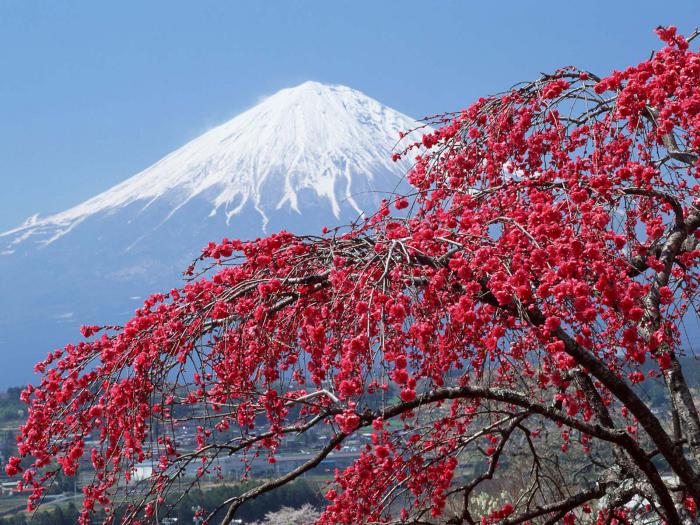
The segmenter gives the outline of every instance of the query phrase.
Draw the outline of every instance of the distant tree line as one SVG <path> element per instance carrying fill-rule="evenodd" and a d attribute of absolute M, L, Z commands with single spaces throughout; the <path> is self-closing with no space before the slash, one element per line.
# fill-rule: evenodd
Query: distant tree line
<path fill-rule="evenodd" d="M 277 512 L 286 507 L 295 509 L 307 505 L 318 508 L 323 504 L 323 497 L 317 485 L 302 479 L 283 487 L 279 492 L 263 494 L 258 498 L 242 506 L 238 516 L 245 524 L 267 519 L 266 515 Z M 192 523 L 195 511 L 199 507 L 211 511 L 222 501 L 241 494 L 255 486 L 257 482 L 247 482 L 236 486 L 220 486 L 206 490 L 192 489 L 176 504 L 173 510 L 167 517 L 178 517 L 178 523 Z M 72 502 L 68 505 L 30 514 L 23 513 L 10 517 L 0 518 L 0 525 L 73 525 L 78 522 L 79 511 Z M 210 525 L 218 525 L 223 517 L 223 513 L 210 522 Z M 101 522 L 102 516 L 96 515 L 94 521 Z M 117 515 L 115 522 L 119 524 L 121 516 Z"/>
<path fill-rule="evenodd" d="M 26 415 L 27 411 L 27 407 L 25 403 L 20 400 L 20 395 L 24 387 L 11 387 L 5 392 L 0 394 L 0 422 L 4 422 L 23 419 Z"/>

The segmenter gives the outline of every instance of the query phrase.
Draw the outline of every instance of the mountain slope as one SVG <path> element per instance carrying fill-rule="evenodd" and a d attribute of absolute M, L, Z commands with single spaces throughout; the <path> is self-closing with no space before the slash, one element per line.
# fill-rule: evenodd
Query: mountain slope
<path fill-rule="evenodd" d="M 31 364 L 54 347 L 76 339 L 79 324 L 121 322 L 131 314 L 147 294 L 177 285 L 181 272 L 207 242 L 227 237 L 252 238 L 283 228 L 298 233 L 319 232 L 322 226 L 344 225 L 363 212 L 373 212 L 381 200 L 396 189 L 410 165 L 407 161 L 392 162 L 391 155 L 401 132 L 414 128 L 417 122 L 348 87 L 309 82 L 279 92 L 249 110 L 198 137 L 133 177 L 66 211 L 45 217 L 35 216 L 0 237 L 0 297 L 0 352 L 12 352 L 16 357 L 0 374 L 0 386 L 29 380 Z"/>
<path fill-rule="evenodd" d="M 407 169 L 405 162 L 395 166 L 391 159 L 391 150 L 398 141 L 399 133 L 415 126 L 415 121 L 350 88 L 307 82 L 294 88 L 284 89 L 253 108 L 200 136 L 143 171 L 99 195 L 66 211 L 42 219 L 35 215 L 21 226 L 0 235 L 0 239 L 11 239 L 5 250 L 28 239 L 47 245 L 63 236 L 89 217 L 102 213 L 111 213 L 138 202 L 144 210 L 158 201 L 167 201 L 169 210 L 163 222 L 194 199 L 205 198 L 211 205 L 210 215 L 222 214 L 228 223 L 250 205 L 257 211 L 265 228 L 270 220 L 269 213 L 286 208 L 301 215 L 300 197 L 304 191 L 327 207 L 336 219 L 340 219 L 343 207 L 358 213 L 364 211 L 357 198 L 365 204 L 379 200 L 365 194 L 376 190 L 391 191 L 397 182 L 385 175 L 401 176 Z"/>

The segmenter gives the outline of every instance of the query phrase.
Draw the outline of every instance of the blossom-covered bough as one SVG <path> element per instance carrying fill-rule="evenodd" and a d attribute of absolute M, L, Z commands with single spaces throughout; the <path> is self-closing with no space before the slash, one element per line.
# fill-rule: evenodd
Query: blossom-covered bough
<path fill-rule="evenodd" d="M 37 504 L 58 470 L 74 475 L 81 459 L 90 458 L 96 475 L 85 488 L 83 524 L 100 508 L 128 523 L 151 523 L 162 518 L 193 481 L 184 474 L 198 468 L 195 478 L 216 473 L 218 457 L 236 456 L 247 467 L 257 457 L 273 462 L 282 444 L 314 428 L 327 437 L 297 469 L 263 480 L 247 492 L 203 513 L 210 522 L 231 523 L 239 506 L 312 470 L 355 435 L 372 434 L 350 467 L 337 471 L 325 494 L 328 504 L 318 524 L 390 523 L 696 523 L 700 491 L 700 416 L 682 370 L 684 327 L 697 331 L 699 233 L 700 57 L 672 27 L 657 30 L 667 45 L 645 62 L 602 78 L 570 67 L 438 119 L 440 127 L 398 154 L 418 157 L 407 178 L 416 192 L 388 200 L 375 215 L 354 225 L 310 238 L 282 232 L 253 242 L 226 241 L 208 246 L 184 288 L 151 297 L 124 327 L 85 327 L 86 341 L 54 353 L 38 366 L 42 384 L 23 393 L 31 409 L 19 442 L 20 458 L 11 458 L 6 470 L 33 489 L 30 506 Z M 197 421 L 197 446 L 185 448 L 175 441 L 173 428 L 180 420 Z M 134 464 L 152 460 L 155 473 L 146 480 L 130 479 Z M 647 391 L 653 387 L 664 392 L 664 410 L 653 410 Z M 489 506 L 482 503 L 484 490 L 496 495 Z"/>

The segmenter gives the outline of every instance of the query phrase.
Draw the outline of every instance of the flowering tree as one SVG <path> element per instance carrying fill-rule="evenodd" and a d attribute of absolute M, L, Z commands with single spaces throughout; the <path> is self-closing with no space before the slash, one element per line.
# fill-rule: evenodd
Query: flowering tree
<path fill-rule="evenodd" d="M 310 504 L 306 504 L 296 510 L 288 507 L 282 507 L 279 511 L 267 513 L 263 522 L 255 522 L 253 525 L 303 525 L 307 523 L 315 521 L 319 517 L 319 513 Z"/>
<path fill-rule="evenodd" d="M 250 242 L 228 241 L 210 245 L 189 272 L 191 279 L 183 288 L 151 297 L 124 327 L 83 327 L 88 340 L 49 355 L 38 367 L 42 383 L 23 392 L 30 411 L 19 442 L 20 458 L 11 458 L 6 470 L 33 489 L 29 506 L 36 504 L 57 472 L 74 475 L 82 458 L 89 458 L 96 473 L 85 492 L 82 524 L 100 507 L 109 521 L 123 496 L 124 522 L 148 523 L 167 515 L 172 493 L 182 490 L 188 464 L 198 466 L 197 477 L 215 472 L 218 457 L 237 454 L 245 464 L 260 456 L 273 463 L 280 447 L 290 438 L 319 427 L 329 438 L 297 468 L 203 512 L 203 518 L 231 523 L 240 505 L 313 469 L 356 434 L 372 434 L 350 467 L 337 471 L 325 495 L 329 503 L 317 523 L 627 523 L 634 522 L 697 523 L 696 507 L 700 500 L 700 417 L 679 360 L 683 322 L 696 318 L 699 248 L 700 57 L 672 27 L 657 30 L 666 46 L 646 61 L 603 78 L 570 67 L 473 104 L 467 110 L 435 119 L 440 126 L 397 155 L 418 155 L 408 180 L 416 192 L 387 201 L 377 214 L 349 228 L 304 238 L 283 232 Z M 173 437 L 172 424 L 186 418 L 197 421 L 197 447 L 184 450 Z M 662 384 L 670 416 L 652 412 L 645 388 Z M 474 504 L 488 485 L 509 496 L 495 507 Z M 151 459 L 157 466 L 145 482 L 130 479 L 134 464 Z M 87 435 L 99 444 L 86 447 Z"/>

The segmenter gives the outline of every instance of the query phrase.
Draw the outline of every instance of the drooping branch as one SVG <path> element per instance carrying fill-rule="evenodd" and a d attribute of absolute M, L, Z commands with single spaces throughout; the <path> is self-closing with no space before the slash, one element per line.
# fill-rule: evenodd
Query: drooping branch
<path fill-rule="evenodd" d="M 508 493 L 509 501 L 484 519 L 554 523 L 599 499 L 599 520 L 659 518 L 677 525 L 700 505 L 700 419 L 681 368 L 679 327 L 694 310 L 698 286 L 697 146 L 700 142 L 698 56 L 672 28 L 658 29 L 667 46 L 645 62 L 602 78 L 570 67 L 477 102 L 462 112 L 436 117 L 437 127 L 396 155 L 420 155 L 407 178 L 414 190 L 383 202 L 378 212 L 344 229 L 304 238 L 284 232 L 250 242 L 226 240 L 208 245 L 185 287 L 149 298 L 126 325 L 53 355 L 38 365 L 43 381 L 23 394 L 31 409 L 19 447 L 22 458 L 11 458 L 7 474 L 24 473 L 24 483 L 33 489 L 31 504 L 43 496 L 48 472 L 75 473 L 87 453 L 97 474 L 87 487 L 81 524 L 89 523 L 94 509 L 127 498 L 131 470 L 138 462 L 160 458 L 153 477 L 130 504 L 126 522 L 157 516 L 168 492 L 193 461 L 202 462 L 193 487 L 222 454 L 267 453 L 271 461 L 292 434 L 324 428 L 330 440 L 302 465 L 218 506 L 229 523 L 242 503 L 279 488 L 318 465 L 344 440 L 363 429 L 372 436 L 348 468 L 336 473 L 320 525 L 347 525 L 372 522 L 425 523 L 446 515 L 472 524 L 475 489 L 506 480 L 522 456 L 534 479 Z M 670 435 L 668 418 L 656 411 L 637 385 L 662 374 L 684 435 Z M 189 450 L 177 443 L 174 427 L 184 421 L 196 426 L 196 446 Z M 650 502 L 650 507 L 623 507 L 635 495 Z M 474 475 L 467 462 L 484 460 L 489 466 Z M 97 446 L 86 446 L 87 435 L 99 437 Z M 86 338 L 100 329 L 86 326 Z M 463 500 L 456 511 L 450 498 Z M 679 478 L 671 484 L 660 473 Z"/>

